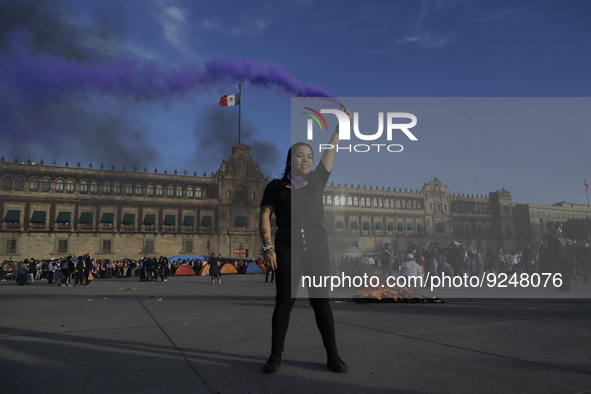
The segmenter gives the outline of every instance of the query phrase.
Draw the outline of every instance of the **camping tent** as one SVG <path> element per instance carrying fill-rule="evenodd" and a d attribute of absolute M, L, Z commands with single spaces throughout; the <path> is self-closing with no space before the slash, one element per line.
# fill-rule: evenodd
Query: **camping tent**
<path fill-rule="evenodd" d="M 199 275 L 208 275 L 209 273 L 209 264 L 207 264 L 203 266 L 199 273 Z"/>
<path fill-rule="evenodd" d="M 263 272 L 259 265 L 253 262 L 250 262 L 246 267 L 244 271 L 244 273 L 248 274 L 253 273 L 261 273 Z"/>
<path fill-rule="evenodd" d="M 236 274 L 238 273 L 233 264 L 229 263 L 222 265 L 221 272 L 223 274 Z"/>
<path fill-rule="evenodd" d="M 193 269 L 187 264 L 183 264 L 179 266 L 175 272 L 175 276 L 186 275 L 194 275 L 195 273 Z"/>
<path fill-rule="evenodd" d="M 238 273 L 232 264 L 228 263 L 229 264 L 224 264 L 221 269 L 221 273 L 224 274 L 236 274 Z M 199 275 L 208 275 L 209 273 L 210 266 L 211 265 L 207 264 L 200 270 Z"/>

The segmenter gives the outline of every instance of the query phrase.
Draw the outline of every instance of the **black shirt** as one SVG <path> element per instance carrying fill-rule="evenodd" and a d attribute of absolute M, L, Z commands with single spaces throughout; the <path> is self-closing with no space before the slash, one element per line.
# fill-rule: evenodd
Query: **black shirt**
<path fill-rule="evenodd" d="M 324 218 L 323 194 L 326 183 L 330 174 L 321 161 L 315 170 L 310 173 L 306 178 L 308 182 L 305 186 L 298 188 L 288 188 L 284 181 L 280 179 L 275 179 L 268 184 L 265 190 L 261 204 L 261 206 L 273 206 L 277 222 L 277 227 L 284 228 L 294 228 L 323 226 Z"/>

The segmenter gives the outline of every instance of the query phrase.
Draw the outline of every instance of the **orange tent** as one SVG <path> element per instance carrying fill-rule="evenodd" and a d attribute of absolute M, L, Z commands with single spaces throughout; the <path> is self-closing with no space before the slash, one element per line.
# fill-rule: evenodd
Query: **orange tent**
<path fill-rule="evenodd" d="M 205 275 L 209 274 L 209 266 L 210 268 L 209 264 L 207 264 L 200 270 L 199 275 Z"/>
<path fill-rule="evenodd" d="M 194 275 L 195 273 L 193 269 L 187 264 L 181 264 L 183 265 L 179 266 L 175 273 L 175 276 L 184 275 Z"/>
<path fill-rule="evenodd" d="M 234 266 L 230 263 L 229 263 L 222 266 L 221 271 L 222 274 L 236 274 L 238 273 Z"/>

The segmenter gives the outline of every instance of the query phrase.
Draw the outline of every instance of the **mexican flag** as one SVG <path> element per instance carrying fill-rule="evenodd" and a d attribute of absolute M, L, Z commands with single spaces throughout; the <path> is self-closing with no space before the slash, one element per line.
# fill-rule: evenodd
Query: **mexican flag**
<path fill-rule="evenodd" d="M 219 101 L 220 106 L 232 106 L 239 105 L 240 103 L 240 93 L 232 95 L 228 95 L 221 97 L 220 102 Z"/>

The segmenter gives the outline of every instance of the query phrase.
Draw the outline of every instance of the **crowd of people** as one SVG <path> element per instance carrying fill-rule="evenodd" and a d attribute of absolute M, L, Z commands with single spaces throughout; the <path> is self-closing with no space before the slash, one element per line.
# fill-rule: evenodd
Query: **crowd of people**
<path fill-rule="evenodd" d="M 421 248 L 413 244 L 405 251 L 393 252 L 387 242 L 381 253 L 363 255 L 334 257 L 332 263 L 332 273 L 338 275 L 342 273 L 357 275 L 365 273 L 375 275 L 391 276 L 401 275 L 405 262 L 414 261 L 421 269 L 421 275 L 440 276 L 444 274 L 450 276 L 473 276 L 485 273 L 505 274 L 509 275 L 525 273 L 530 275 L 534 273 L 561 273 L 567 284 L 574 278 L 588 283 L 591 272 L 591 251 L 589 239 L 582 241 L 564 239 L 555 224 L 550 223 L 547 229 L 537 241 L 526 244 L 521 250 L 506 250 L 501 247 L 494 251 L 488 246 L 483 252 L 473 245 L 463 245 L 456 240 L 446 246 L 433 241 Z"/>
<path fill-rule="evenodd" d="M 407 251 L 394 252 L 387 242 L 380 253 L 352 256 L 333 257 L 331 268 L 332 274 L 377 274 L 387 276 L 400 275 L 404 262 L 413 261 L 421 268 L 421 275 L 440 276 L 444 273 L 449 276 L 480 275 L 485 272 L 512 274 L 543 272 L 562 273 L 569 281 L 574 277 L 585 282 L 589 281 L 591 270 L 591 253 L 590 240 L 579 241 L 564 239 L 556 226 L 550 223 L 546 232 L 536 241 L 525 245 L 521 250 L 507 250 L 500 248 L 493 252 L 489 246 L 483 252 L 473 245 L 465 246 L 455 240 L 445 248 L 441 243 L 432 242 L 421 248 L 412 244 Z M 113 261 L 105 259 L 93 259 L 88 255 L 73 258 L 69 256 L 50 260 L 36 259 L 26 259 L 22 261 L 4 261 L 0 266 L 0 281 L 14 280 L 19 284 L 26 285 L 41 281 L 62 286 L 74 286 L 89 285 L 94 279 L 111 278 L 136 278 L 140 281 L 167 281 L 168 276 L 174 275 L 179 266 L 188 265 L 197 276 L 212 258 L 187 259 L 170 261 L 165 257 L 145 257 L 138 260 L 125 259 Z M 216 258 L 216 281 L 221 267 L 226 264 L 232 264 L 238 273 L 244 272 L 248 263 L 241 259 L 226 259 Z M 274 279 L 274 270 L 266 269 L 265 282 Z M 255 262 L 262 266 L 262 259 Z"/>
<path fill-rule="evenodd" d="M 77 258 L 70 256 L 47 259 L 25 259 L 21 261 L 5 261 L 0 264 L 0 281 L 14 280 L 18 285 L 31 285 L 39 281 L 64 287 L 88 285 L 95 279 L 126 278 L 135 278 L 142 282 L 167 281 L 168 276 L 174 276 L 178 268 L 182 265 L 187 265 L 198 276 L 211 259 L 179 259 L 171 261 L 165 257 L 145 257 L 138 260 L 126 259 L 122 260 L 92 259 L 88 254 Z M 218 259 L 220 265 L 231 264 L 239 273 L 245 270 L 247 263 L 241 259 Z M 261 264 L 262 260 L 256 262 Z"/>

